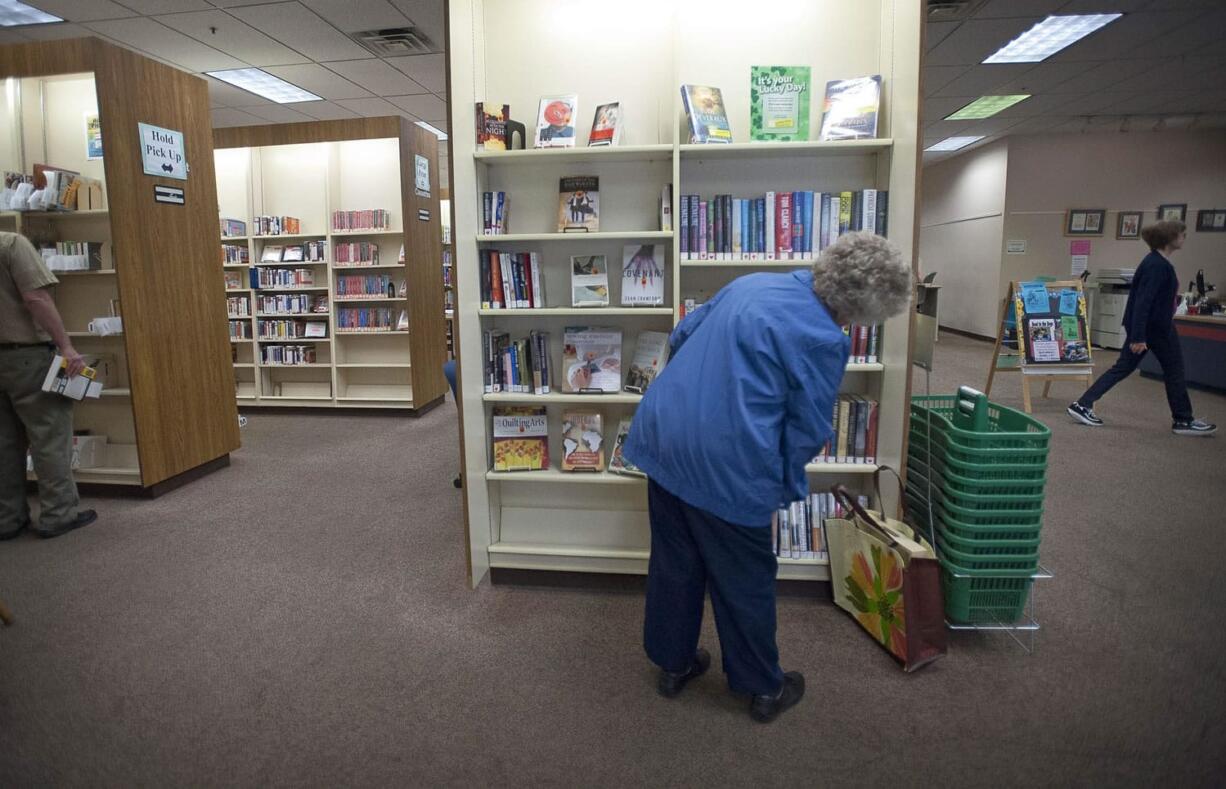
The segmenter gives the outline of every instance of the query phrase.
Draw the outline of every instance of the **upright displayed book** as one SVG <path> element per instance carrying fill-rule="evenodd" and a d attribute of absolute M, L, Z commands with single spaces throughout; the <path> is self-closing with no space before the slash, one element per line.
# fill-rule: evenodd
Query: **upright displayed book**
<path fill-rule="evenodd" d="M 605 467 L 605 458 L 603 434 L 603 421 L 600 413 L 577 410 L 567 410 L 563 415 L 562 439 L 563 445 L 562 471 L 571 472 L 596 472 L 603 471 Z"/>
<path fill-rule="evenodd" d="M 480 292 L 482 309 L 542 309 L 546 303 L 545 280 L 542 274 L 538 252 L 502 252 L 498 250 L 482 250 L 479 259 Z"/>
<path fill-rule="evenodd" d="M 577 95 L 567 94 L 568 95 L 545 96 L 540 99 L 534 142 L 534 148 L 575 147 L 575 126 L 578 109 Z"/>
<path fill-rule="evenodd" d="M 664 296 L 664 256 L 663 245 L 653 244 L 628 245 L 623 248 L 623 260 L 621 302 L 623 306 L 658 306 L 663 304 Z"/>
<path fill-rule="evenodd" d="M 592 126 L 589 136 L 588 146 L 593 147 L 617 145 L 621 143 L 622 122 L 620 103 L 614 102 L 600 105 L 596 108 Z"/>
<path fill-rule="evenodd" d="M 493 408 L 492 423 L 492 433 L 493 471 L 522 471 L 543 470 L 549 468 L 548 423 L 545 407 L 541 406 L 508 406 L 498 405 Z"/>
<path fill-rule="evenodd" d="M 597 232 L 599 228 L 599 179 L 595 176 L 569 176 L 560 178 L 559 189 L 558 232 Z"/>
<path fill-rule="evenodd" d="M 494 192 L 484 192 L 482 204 L 483 234 L 501 235 L 508 232 L 509 202 L 509 195 L 501 190 Z"/>
<path fill-rule="evenodd" d="M 658 373 L 662 364 L 668 341 L 668 334 L 664 332 L 644 331 L 638 335 L 634 356 L 626 378 L 625 391 L 634 393 L 643 394 Z"/>
<path fill-rule="evenodd" d="M 755 141 L 808 141 L 811 88 L 810 81 L 811 69 L 806 66 L 751 66 L 750 83 L 750 113 L 751 139 Z"/>
<path fill-rule="evenodd" d="M 683 103 L 689 126 L 689 142 L 699 144 L 727 144 L 733 141 L 727 114 L 720 89 L 715 87 L 692 85 L 681 85 L 681 91 Z"/>
<path fill-rule="evenodd" d="M 506 144 L 505 140 L 507 125 L 510 119 L 510 109 L 508 104 L 486 101 L 476 103 L 476 140 L 478 148 L 484 150 L 506 150 Z"/>
<path fill-rule="evenodd" d="M 602 255 L 571 256 L 572 307 L 603 307 L 609 305 L 609 295 L 606 257 Z"/>
<path fill-rule="evenodd" d="M 880 74 L 853 79 L 827 82 L 820 138 L 823 141 L 876 138 L 881 88 Z"/>
<path fill-rule="evenodd" d="M 622 331 L 617 328 L 589 327 L 567 327 L 564 332 L 562 370 L 563 374 L 562 391 L 569 393 L 584 393 L 617 392 L 621 389 L 621 357 Z"/>
<path fill-rule="evenodd" d="M 623 417 L 618 424 L 614 444 L 609 462 L 609 472 L 630 476 L 645 477 L 644 473 L 624 457 L 623 450 L 624 445 L 628 439 L 633 418 Z"/>

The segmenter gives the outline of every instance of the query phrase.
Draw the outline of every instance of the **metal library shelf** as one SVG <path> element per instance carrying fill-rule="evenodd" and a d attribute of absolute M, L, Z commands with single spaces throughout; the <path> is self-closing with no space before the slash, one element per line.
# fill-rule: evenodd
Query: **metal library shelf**
<path fill-rule="evenodd" d="M 585 118 L 579 121 L 573 148 L 500 151 L 477 150 L 473 135 L 454 135 L 453 194 L 459 375 L 466 393 L 483 392 L 482 335 L 490 328 L 543 328 L 557 345 L 561 329 L 570 323 L 608 321 L 623 331 L 622 370 L 626 369 L 639 330 L 664 330 L 669 315 L 674 326 L 687 299 L 705 302 L 734 276 L 760 271 L 780 272 L 812 266 L 813 259 L 681 260 L 680 196 L 684 194 L 753 196 L 769 191 L 888 189 L 890 237 L 913 258 L 922 7 L 907 0 L 874 0 L 845 4 L 800 4 L 785 27 L 770 14 L 746 15 L 731 7 L 706 8 L 712 29 L 735 31 L 738 47 L 713 49 L 688 36 L 680 0 L 658 0 L 662 13 L 637 23 L 642 46 L 632 58 L 595 18 L 579 20 L 568 33 L 575 45 L 618 70 L 623 93 L 614 98 L 640 109 L 623 120 L 627 146 L 585 148 Z M 621 418 L 631 416 L 642 397 L 633 394 L 581 395 L 557 392 L 546 395 L 500 392 L 466 396 L 462 402 L 470 581 L 476 586 L 491 567 L 562 571 L 644 573 L 650 544 L 644 480 L 610 473 L 563 473 L 557 466 L 534 472 L 492 471 L 492 411 L 500 404 L 546 405 L 551 457 L 561 456 L 559 425 L 563 410 L 587 406 L 603 416 L 606 449 Z M 679 84 L 690 81 L 722 87 L 725 97 L 742 95 L 750 65 L 782 59 L 812 67 L 816 91 L 828 75 L 883 74 L 880 138 L 867 140 L 695 145 L 686 142 Z M 607 85 L 597 76 L 567 69 L 565 53 L 544 51 L 527 70 L 497 67 L 526 49 L 539 50 L 539 31 L 550 28 L 556 10 L 548 0 L 474 0 L 449 6 L 449 65 L 452 78 L 451 128 L 471 128 L 473 104 L 494 95 L 522 108 L 535 108 L 550 74 L 568 73 L 567 91 L 583 97 L 607 94 Z M 661 243 L 665 251 L 665 298 L 660 308 L 482 309 L 477 273 L 481 254 L 500 246 L 538 253 L 550 295 L 566 293 L 569 254 L 604 253 L 615 271 L 624 242 Z M 847 364 L 842 391 L 879 401 L 877 461 L 898 467 L 905 435 L 910 318 L 902 315 L 882 327 L 879 361 Z M 512 229 L 551 228 L 556 217 L 558 178 L 589 174 L 599 177 L 601 228 L 655 228 L 662 186 L 672 184 L 671 230 L 605 230 L 593 233 L 482 233 L 483 190 L 508 193 Z M 805 467 L 815 491 L 837 477 L 858 492 L 867 492 L 875 464 L 811 463 Z M 780 559 L 779 577 L 813 581 L 830 577 L 824 561 Z M 749 139 L 749 106 L 738 99 L 727 103 L 730 124 L 736 140 Z M 821 116 L 821 101 L 811 102 L 810 133 L 815 135 Z M 617 287 L 610 276 L 611 304 L 618 304 Z"/>

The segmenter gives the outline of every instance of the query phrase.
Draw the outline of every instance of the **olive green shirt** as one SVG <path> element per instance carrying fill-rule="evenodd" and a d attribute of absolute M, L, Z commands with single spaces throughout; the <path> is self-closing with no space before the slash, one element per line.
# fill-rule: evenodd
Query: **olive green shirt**
<path fill-rule="evenodd" d="M 47 267 L 41 255 L 26 238 L 18 234 L 0 231 L 0 343 L 12 343 L 33 344 L 41 342 L 50 342 L 50 337 L 35 324 L 22 299 L 22 294 L 59 283 L 57 279 Z"/>

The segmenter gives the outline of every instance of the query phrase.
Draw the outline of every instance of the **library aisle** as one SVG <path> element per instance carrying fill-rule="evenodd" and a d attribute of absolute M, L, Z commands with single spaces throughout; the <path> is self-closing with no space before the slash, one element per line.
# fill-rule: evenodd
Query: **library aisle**
<path fill-rule="evenodd" d="M 20 539 L 0 545 L 0 578 L 21 626 L 0 632 L 0 785 L 262 784 L 455 786 L 466 785 L 841 785 L 925 783 L 1207 785 L 1226 768 L 1226 732 L 1221 721 L 1223 634 L 1214 624 L 1226 603 L 1226 578 L 1205 560 L 1205 526 L 1218 523 L 1225 505 L 1218 444 L 1175 440 L 1163 429 L 1161 383 L 1133 376 L 1113 391 L 1112 411 L 1137 417 L 1084 440 L 1084 429 L 1061 418 L 1064 399 L 1041 405 L 1054 432 L 1044 552 L 1058 576 L 1039 592 L 1043 625 L 1034 655 L 1026 656 L 1008 638 L 954 633 L 949 658 L 908 677 L 840 611 L 816 597 L 818 585 L 797 582 L 780 597 L 780 645 L 785 667 L 805 671 L 810 693 L 773 727 L 757 726 L 724 687 L 711 617 L 702 636 L 717 665 L 675 701 L 655 696 L 653 669 L 641 651 L 642 578 L 626 577 L 620 587 L 549 588 L 465 583 L 460 493 L 450 485 L 457 466 L 456 411 L 451 401 L 415 420 L 381 415 L 254 413 L 232 466 L 156 500 L 92 499 L 100 522 L 65 540 Z M 934 392 L 981 379 L 992 346 L 946 334 L 938 345 Z M 1158 490 L 1202 490 L 1174 519 Z M 1226 396 L 1197 393 L 1207 419 L 1226 421 Z M 1137 486 L 1124 444 L 1150 461 L 1148 485 Z M 1095 355 L 1100 372 L 1114 360 L 1105 352 Z"/>

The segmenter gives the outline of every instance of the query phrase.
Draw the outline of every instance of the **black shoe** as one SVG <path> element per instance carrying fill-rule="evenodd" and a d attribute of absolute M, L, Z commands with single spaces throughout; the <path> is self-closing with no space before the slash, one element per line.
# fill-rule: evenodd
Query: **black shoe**
<path fill-rule="evenodd" d="M 770 723 L 784 711 L 795 705 L 803 698 L 805 690 L 805 683 L 803 675 L 799 672 L 787 672 L 784 676 L 784 683 L 778 695 L 757 695 L 753 697 L 750 707 L 750 715 L 757 721 L 763 723 Z"/>
<path fill-rule="evenodd" d="M 711 659 L 709 653 L 701 647 L 696 650 L 693 662 L 689 669 L 682 673 L 674 673 L 661 670 L 658 681 L 657 689 L 659 694 L 667 698 L 676 697 L 684 688 L 689 681 L 698 677 L 705 673 L 709 667 Z"/>
<path fill-rule="evenodd" d="M 9 540 L 18 536 L 31 524 L 28 520 L 16 528 L 16 529 L 4 532 L 0 532 L 0 541 Z"/>
<path fill-rule="evenodd" d="M 61 526 L 51 529 L 44 530 L 39 528 L 35 530 L 39 537 L 46 538 L 52 538 L 60 536 L 76 529 L 93 523 L 97 518 L 97 514 L 95 510 L 90 509 L 79 511 L 75 519 Z"/>
<path fill-rule="evenodd" d="M 1214 434 L 1217 429 L 1217 425 L 1205 422 L 1197 419 L 1186 421 L 1177 421 L 1173 423 L 1172 432 L 1178 435 L 1199 436 L 1208 436 Z"/>
<path fill-rule="evenodd" d="M 1102 426 L 1104 423 L 1091 409 L 1081 405 L 1079 402 L 1074 402 L 1067 407 L 1067 413 L 1076 420 L 1086 425 L 1093 426 Z"/>

